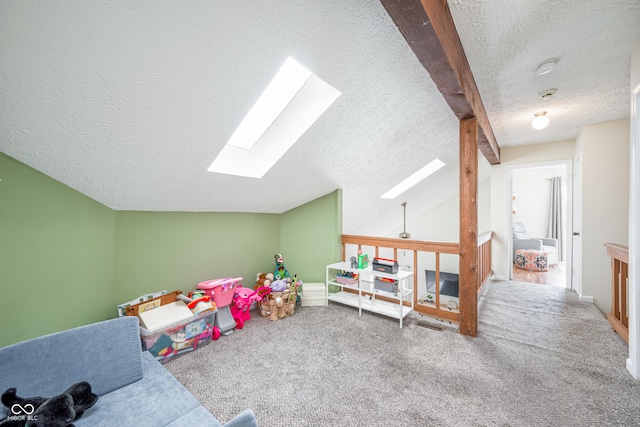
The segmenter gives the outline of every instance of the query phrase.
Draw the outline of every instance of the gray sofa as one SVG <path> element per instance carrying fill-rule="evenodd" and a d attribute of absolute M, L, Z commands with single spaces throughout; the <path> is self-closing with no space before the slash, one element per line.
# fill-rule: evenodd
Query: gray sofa
<path fill-rule="evenodd" d="M 50 397 L 63 393 L 68 387 L 81 381 L 87 381 L 99 398 L 95 405 L 86 411 L 81 418 L 74 422 L 76 427 L 146 426 L 150 427 L 167 426 L 222 426 L 158 361 L 147 352 L 142 352 L 137 317 L 121 317 L 24 341 L 0 349 L 0 393 L 12 387 L 17 388 L 17 395 L 21 397 L 43 396 Z M 252 411 L 246 410 L 224 425 L 232 427 L 258 427 Z M 10 415 L 1 404 L 0 420 Z"/>

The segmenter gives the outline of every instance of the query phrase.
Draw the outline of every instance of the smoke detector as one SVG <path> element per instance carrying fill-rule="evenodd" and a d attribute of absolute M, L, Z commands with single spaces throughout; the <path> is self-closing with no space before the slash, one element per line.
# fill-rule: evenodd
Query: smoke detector
<path fill-rule="evenodd" d="M 552 97 L 557 91 L 557 89 L 553 88 L 554 89 L 549 89 L 541 92 L 540 91 L 539 96 L 542 100 L 546 101 L 552 98 Z"/>
<path fill-rule="evenodd" d="M 539 64 L 534 68 L 536 75 L 542 75 L 547 74 L 555 70 L 557 65 L 558 60 L 556 59 L 549 59 Z"/>

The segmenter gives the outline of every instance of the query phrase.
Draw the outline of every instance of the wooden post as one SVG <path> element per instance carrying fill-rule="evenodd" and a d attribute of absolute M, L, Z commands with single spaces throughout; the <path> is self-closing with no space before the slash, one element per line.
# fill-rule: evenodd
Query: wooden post
<path fill-rule="evenodd" d="M 478 121 L 474 116 L 460 121 L 460 162 L 459 166 L 460 172 L 460 253 L 459 263 L 460 333 L 467 336 L 475 337 L 477 333 L 477 297 L 476 285 L 478 281 L 478 249 L 477 245 L 478 239 L 477 221 L 478 163 Z"/>

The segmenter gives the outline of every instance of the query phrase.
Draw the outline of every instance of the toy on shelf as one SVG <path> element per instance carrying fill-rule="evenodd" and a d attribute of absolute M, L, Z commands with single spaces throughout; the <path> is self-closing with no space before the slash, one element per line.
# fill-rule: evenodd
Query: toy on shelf
<path fill-rule="evenodd" d="M 233 300 L 235 289 L 243 286 L 239 283 L 243 278 L 241 277 L 234 278 L 214 279 L 198 283 L 197 289 L 204 290 L 205 294 L 212 297 L 218 309 L 214 324 L 219 328 L 221 334 L 225 336 L 231 334 L 236 326 L 236 323 L 232 315 L 229 307 Z"/>
<path fill-rule="evenodd" d="M 231 307 L 231 314 L 235 320 L 237 329 L 242 329 L 245 322 L 251 319 L 250 309 L 253 302 L 256 301 L 260 301 L 262 298 L 257 290 L 253 290 L 248 288 L 238 287 L 235 291 L 233 303 Z"/>

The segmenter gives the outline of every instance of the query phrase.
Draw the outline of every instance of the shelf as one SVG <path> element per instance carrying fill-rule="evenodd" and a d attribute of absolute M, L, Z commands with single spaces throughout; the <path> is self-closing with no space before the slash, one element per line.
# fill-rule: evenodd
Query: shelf
<path fill-rule="evenodd" d="M 373 312 L 397 319 L 400 319 L 400 304 L 380 300 L 373 298 L 364 297 L 360 298 L 359 295 L 347 292 L 339 292 L 337 293 L 329 294 L 328 299 L 331 301 L 357 308 L 361 307 L 363 310 Z M 402 306 L 402 318 L 406 317 L 412 310 L 411 307 L 406 306 Z M 359 304 L 360 301 L 361 306 Z"/>
<path fill-rule="evenodd" d="M 405 278 L 409 277 L 413 275 L 411 271 L 398 270 L 398 272 L 394 274 L 377 271 L 372 269 L 371 265 L 364 269 L 351 268 L 350 262 L 346 262 L 342 261 L 344 262 L 340 262 L 328 265 L 327 268 L 331 269 L 348 271 L 360 274 L 368 274 L 375 275 L 380 277 L 384 277 L 397 279 L 401 280 Z"/>
<path fill-rule="evenodd" d="M 402 328 L 404 318 L 414 310 L 413 295 L 413 285 L 409 283 L 413 273 L 401 270 L 394 274 L 386 273 L 373 270 L 372 266 L 363 269 L 351 268 L 351 262 L 342 262 L 326 265 L 326 285 L 333 285 L 341 287 L 341 292 L 328 294 L 329 286 L 327 286 L 327 300 L 358 308 L 359 315 L 364 310 L 376 313 L 399 320 L 400 328 Z M 393 293 L 374 288 L 374 276 L 397 280 L 399 285 L 399 292 Z M 334 278 L 335 272 L 330 270 L 358 273 L 358 283 L 351 285 L 338 283 Z M 405 307 L 405 301 L 411 305 Z"/>
<path fill-rule="evenodd" d="M 352 285 L 339 283 L 335 281 L 330 280 L 327 282 L 330 286 L 331 285 L 339 286 L 344 288 L 351 289 L 358 291 L 360 289 L 357 283 Z M 362 290 L 365 291 L 367 290 L 363 288 Z"/>

